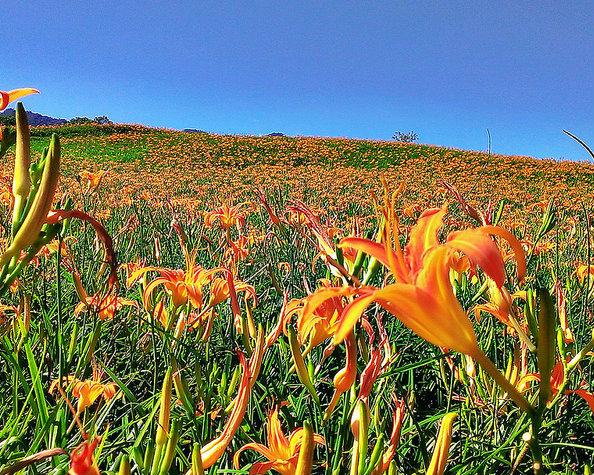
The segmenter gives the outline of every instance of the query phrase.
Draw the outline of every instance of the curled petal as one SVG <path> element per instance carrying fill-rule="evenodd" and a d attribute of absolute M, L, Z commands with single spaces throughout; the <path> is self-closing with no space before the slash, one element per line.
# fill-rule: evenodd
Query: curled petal
<path fill-rule="evenodd" d="M 233 461 L 235 469 L 239 469 L 240 465 L 239 464 L 239 459 L 242 452 L 246 450 L 253 450 L 259 453 L 265 457 L 270 460 L 274 460 L 274 455 L 271 449 L 262 444 L 256 443 L 249 443 L 242 446 L 234 455 Z M 258 471 L 254 473 L 259 473 Z"/>
<path fill-rule="evenodd" d="M 352 330 L 359 319 L 365 310 L 372 302 L 376 300 L 375 294 L 380 291 L 371 292 L 371 293 L 361 296 L 348 305 L 344 310 L 341 316 L 339 325 L 334 335 L 333 342 L 335 346 L 342 342 Z M 393 284 L 396 285 L 407 285 L 405 284 Z"/>
<path fill-rule="evenodd" d="M 368 239 L 357 237 L 347 237 L 340 240 L 339 248 L 350 248 L 358 250 L 376 259 L 392 272 L 397 279 L 402 282 L 408 282 L 409 280 L 407 273 L 401 266 L 391 264 L 399 262 L 397 255 L 389 245 L 385 245 Z"/>
<path fill-rule="evenodd" d="M 584 389 L 578 389 L 574 390 L 566 390 L 565 393 L 575 393 L 587 402 L 592 412 L 594 413 L 594 394 L 591 392 Z"/>
<path fill-rule="evenodd" d="M 437 238 L 437 234 L 443 225 L 443 218 L 448 210 L 445 204 L 442 208 L 434 208 L 425 210 L 419 218 L 415 227 L 411 230 L 410 239 L 405 249 L 406 258 L 411 274 L 416 275 L 423 266 L 423 258 L 425 251 L 439 245 L 440 244 Z"/>
<path fill-rule="evenodd" d="M 5 92 L 0 90 L 0 111 L 5 109 L 10 103 L 24 96 L 35 93 L 39 93 L 39 91 L 35 89 L 31 88 L 21 88 Z"/>
<path fill-rule="evenodd" d="M 526 274 L 526 260 L 523 248 L 519 240 L 509 231 L 503 228 L 496 226 L 484 226 L 477 229 L 478 231 L 503 238 L 507 241 L 515 254 L 517 265 L 517 280 L 522 282 Z"/>
<path fill-rule="evenodd" d="M 453 249 L 460 251 L 466 255 L 472 263 L 479 266 L 496 284 L 500 289 L 503 285 L 505 280 L 505 269 L 501 254 L 496 244 L 487 233 L 480 231 L 484 228 L 477 228 L 454 232 L 449 235 L 445 245 Z"/>

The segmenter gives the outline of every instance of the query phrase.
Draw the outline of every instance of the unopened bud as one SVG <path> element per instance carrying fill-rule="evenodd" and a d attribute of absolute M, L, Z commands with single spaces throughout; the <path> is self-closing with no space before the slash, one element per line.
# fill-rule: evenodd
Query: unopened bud
<path fill-rule="evenodd" d="M 299 454 L 295 475 L 312 475 L 314 443 L 314 435 L 311 424 L 307 421 L 305 421 L 303 427 L 303 434 L 302 443 Z"/>
<path fill-rule="evenodd" d="M 13 237 L 16 233 L 18 224 L 21 219 L 21 215 L 28 199 L 31 186 L 29 171 L 30 163 L 30 136 L 27 115 L 21 102 L 17 104 L 15 117 L 16 121 L 16 138 L 15 163 L 12 192 L 15 200 L 12 225 L 13 227 Z"/>
<path fill-rule="evenodd" d="M 290 346 L 298 377 L 308 390 L 316 403 L 319 404 L 319 399 L 309 375 L 308 371 L 300 351 L 299 345 L 295 331 L 290 325 L 288 331 L 288 333 Z"/>
<path fill-rule="evenodd" d="M 128 455 L 123 455 L 120 461 L 118 475 L 130 475 L 131 473 L 131 467 Z"/>
<path fill-rule="evenodd" d="M 164 378 L 162 388 L 160 400 L 160 404 L 159 417 L 156 437 L 155 440 L 157 446 L 163 446 L 167 440 L 169 429 L 170 410 L 172 390 L 172 368 L 168 368 Z"/>

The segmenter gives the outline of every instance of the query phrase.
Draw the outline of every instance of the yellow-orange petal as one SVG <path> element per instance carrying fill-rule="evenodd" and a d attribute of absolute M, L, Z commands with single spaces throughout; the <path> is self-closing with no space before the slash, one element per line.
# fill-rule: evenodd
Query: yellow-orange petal
<path fill-rule="evenodd" d="M 0 90 L 0 111 L 5 109 L 10 103 L 24 96 L 35 93 L 39 93 L 39 91 L 35 89 L 31 88 L 21 88 L 5 92 Z"/>
<path fill-rule="evenodd" d="M 405 258 L 409 266 L 410 273 L 415 276 L 423 266 L 423 256 L 425 251 L 439 245 L 437 234 L 439 230 L 443 225 L 443 218 L 447 211 L 447 204 L 440 208 L 434 208 L 425 210 L 419 218 L 416 225 L 412 228 L 409 241 L 405 248 Z"/>
<path fill-rule="evenodd" d="M 523 247 L 518 239 L 509 231 L 501 227 L 495 226 L 485 226 L 476 229 L 481 232 L 500 237 L 507 241 L 515 254 L 517 266 L 517 278 L 519 282 L 523 281 L 526 274 L 526 259 Z"/>
<path fill-rule="evenodd" d="M 481 231 L 481 228 L 453 232 L 448 237 L 445 246 L 458 250 L 465 254 L 473 264 L 478 265 L 496 284 L 500 289 L 505 281 L 505 270 L 503 261 L 500 251 L 496 244 L 490 237 L 488 233 Z"/>
<path fill-rule="evenodd" d="M 335 346 L 342 342 L 352 330 L 359 319 L 365 310 L 375 299 L 375 291 L 368 294 L 358 297 L 345 308 L 340 318 L 340 321 L 334 335 L 333 342 Z M 402 286 L 407 284 L 398 284 Z"/>

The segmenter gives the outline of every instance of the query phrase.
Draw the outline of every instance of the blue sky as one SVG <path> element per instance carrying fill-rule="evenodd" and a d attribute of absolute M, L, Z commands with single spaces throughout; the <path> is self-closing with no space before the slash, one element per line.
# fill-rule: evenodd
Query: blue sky
<path fill-rule="evenodd" d="M 104 0 L 92 2 L 73 0 L 27 2 L 3 0 L 6 22 L 0 33 L 3 48 L 0 90 L 36 86 L 43 94 L 23 99 L 28 109 L 56 117 L 107 115 L 113 121 L 171 128 L 197 128 L 211 132 L 256 135 L 279 131 L 291 135 L 348 137 L 389 140 L 395 131 L 416 131 L 421 142 L 471 150 L 487 150 L 487 127 L 490 131 L 494 153 L 586 160 L 589 154 L 561 131 L 566 128 L 594 147 L 594 3 L 590 0 L 566 2 L 552 1 L 301 1 L 150 1 Z"/>

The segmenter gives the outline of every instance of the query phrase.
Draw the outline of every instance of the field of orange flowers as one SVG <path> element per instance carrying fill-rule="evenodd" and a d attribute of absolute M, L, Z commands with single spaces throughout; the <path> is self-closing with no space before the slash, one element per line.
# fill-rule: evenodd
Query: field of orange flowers
<path fill-rule="evenodd" d="M 217 136 L 129 126 L 77 126 L 29 130 L 20 103 L 16 130 L 2 130 L 2 227 L 0 343 L 0 474 L 39 473 L 82 475 L 112 474 L 359 474 L 590 473 L 594 447 L 592 236 L 591 214 L 594 165 L 492 155 L 404 143 L 317 138 Z M 19 95 L 3 92 L 1 108 Z"/>

